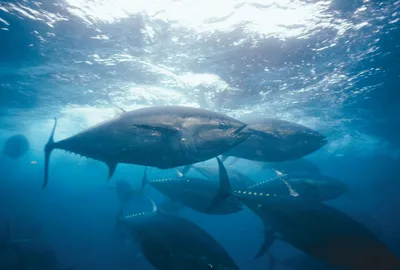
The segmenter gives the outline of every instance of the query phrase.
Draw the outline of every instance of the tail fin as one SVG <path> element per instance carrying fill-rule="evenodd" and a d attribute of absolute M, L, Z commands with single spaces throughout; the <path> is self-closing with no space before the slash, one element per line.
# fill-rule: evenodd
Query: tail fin
<path fill-rule="evenodd" d="M 42 187 L 43 190 L 46 186 L 48 182 L 48 181 L 49 161 L 52 150 L 55 148 L 54 143 L 54 135 L 57 124 L 57 118 L 54 118 L 54 125 L 51 134 L 47 143 L 45 146 L 44 150 L 45 154 L 45 158 L 44 175 L 44 183 Z"/>
<path fill-rule="evenodd" d="M 219 173 L 219 178 L 220 182 L 218 187 L 217 194 L 210 205 L 206 210 L 206 212 L 210 212 L 214 209 L 220 205 L 232 194 L 232 190 L 227 172 L 225 167 L 224 166 L 222 161 L 217 157 L 216 158 L 218 163 Z"/>

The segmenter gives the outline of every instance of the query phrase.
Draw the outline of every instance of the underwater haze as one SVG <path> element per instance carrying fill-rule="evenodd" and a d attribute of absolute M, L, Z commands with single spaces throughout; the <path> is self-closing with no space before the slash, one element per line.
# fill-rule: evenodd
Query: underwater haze
<path fill-rule="evenodd" d="M 212 0 L 22 0 L 0 2 L 0 240 L 33 240 L 51 246 L 57 258 L 57 269 L 93 269 L 100 270 L 155 269 L 144 256 L 139 246 L 116 229 L 116 218 L 120 207 L 115 189 L 116 180 L 126 180 L 137 190 L 141 189 L 144 166 L 120 163 L 114 175 L 107 181 L 108 168 L 104 163 L 55 149 L 51 156 L 48 186 L 43 190 L 44 150 L 56 117 L 59 121 L 53 138 L 57 142 L 127 111 L 158 105 L 177 105 L 200 108 L 221 113 L 237 119 L 247 115 L 285 120 L 308 127 L 326 136 L 327 144 L 303 158 L 315 163 L 323 174 L 346 183 L 349 189 L 344 195 L 325 203 L 347 214 L 368 228 L 395 253 L 400 256 L 400 219 L 399 215 L 400 167 L 400 1 L 356 0 L 256 0 L 252 1 Z M 300 266 L 283 264 L 284 260 L 304 253 L 284 241 L 276 241 L 270 249 L 276 260 L 272 267 L 268 256 L 253 260 L 264 239 L 264 223 L 246 207 L 240 212 L 227 215 L 208 215 L 186 207 L 177 213 L 196 224 L 217 240 L 241 269 L 305 269 Z M 258 162 L 242 159 L 229 166 L 259 182 L 276 177 L 274 170 L 262 168 Z M 30 143 L 22 157 L 12 158 L 3 151 L 9 137 L 22 133 Z M 148 179 L 179 177 L 175 169 L 163 170 L 148 166 Z M 167 200 L 165 196 L 150 186 L 145 186 L 144 193 L 160 206 Z M 0 270 L 6 257 L 0 242 Z M 217 167 L 216 158 L 204 163 Z"/>

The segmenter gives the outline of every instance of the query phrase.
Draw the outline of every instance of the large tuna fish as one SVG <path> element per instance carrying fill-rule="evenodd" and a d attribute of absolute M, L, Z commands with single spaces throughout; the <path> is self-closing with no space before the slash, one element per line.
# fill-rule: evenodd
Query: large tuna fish
<path fill-rule="evenodd" d="M 274 238 L 278 238 L 288 243 L 309 255 L 322 260 L 332 266 L 339 267 L 350 270 L 395 270 L 400 269 L 400 261 L 392 251 L 365 226 L 343 213 L 334 208 L 321 203 L 314 203 L 291 196 L 271 197 L 247 192 L 237 197 L 253 212 L 262 219 L 266 227 L 266 237 L 262 247 L 256 257 L 266 252 L 272 243 Z M 219 194 L 214 200 L 213 207 L 225 197 L 233 195 L 225 168 L 221 165 Z"/>
<path fill-rule="evenodd" d="M 325 136 L 318 132 L 302 125 L 282 120 L 265 118 L 261 119 L 253 119 L 255 118 L 244 121 L 248 124 L 248 129 L 252 134 L 249 138 L 242 143 L 232 148 L 223 154 L 225 158 L 231 156 L 255 161 L 268 162 L 280 162 L 300 158 L 309 154 L 319 149 L 327 143 Z"/>
<path fill-rule="evenodd" d="M 45 165 L 44 188 L 48 181 L 48 172 L 50 153 L 55 149 L 61 149 L 104 162 L 109 166 L 108 179 L 112 177 L 118 163 L 123 163 L 157 167 L 163 169 L 192 164 L 212 158 L 226 151 L 242 142 L 250 136 L 248 132 L 242 131 L 247 125 L 230 117 L 216 112 L 195 108 L 176 106 L 155 106 L 126 112 L 108 121 L 103 122 L 64 140 L 55 143 L 53 137 L 56 125 L 55 124 L 48 142 L 45 147 Z"/>
<path fill-rule="evenodd" d="M 235 270 L 239 269 L 234 261 L 223 247 L 211 236 L 201 228 L 192 222 L 182 217 L 161 212 L 151 199 L 136 195 L 131 197 L 131 202 L 127 202 L 121 209 L 118 227 L 125 226 L 125 231 L 129 231 L 131 235 L 141 248 L 143 256 L 158 270 L 207 270 L 211 269 L 222 270 Z"/>

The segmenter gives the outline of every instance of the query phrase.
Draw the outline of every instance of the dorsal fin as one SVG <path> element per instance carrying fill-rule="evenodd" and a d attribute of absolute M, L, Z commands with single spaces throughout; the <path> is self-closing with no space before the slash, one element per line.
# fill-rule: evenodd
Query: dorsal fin
<path fill-rule="evenodd" d="M 266 253 L 268 252 L 275 239 L 274 234 L 274 232 L 269 228 L 264 228 L 264 240 L 259 250 L 254 258 L 255 259 L 257 259 L 261 257 Z"/>
<path fill-rule="evenodd" d="M 117 108 L 122 112 L 118 113 L 116 114 L 119 115 L 127 112 L 126 111 L 126 110 L 115 104 L 111 102 L 110 103 L 110 104 Z"/>
<path fill-rule="evenodd" d="M 178 169 L 176 169 L 176 171 L 178 175 L 179 178 L 183 177 L 185 175 Z"/>

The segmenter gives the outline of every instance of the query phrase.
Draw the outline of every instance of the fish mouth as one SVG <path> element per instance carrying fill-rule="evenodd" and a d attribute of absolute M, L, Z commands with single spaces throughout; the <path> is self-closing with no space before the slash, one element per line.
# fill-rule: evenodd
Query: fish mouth
<path fill-rule="evenodd" d="M 248 138 L 251 134 L 250 130 L 246 127 L 248 127 L 248 125 L 243 123 L 241 127 L 237 128 L 232 134 L 233 136 L 237 136 L 244 137 Z"/>

